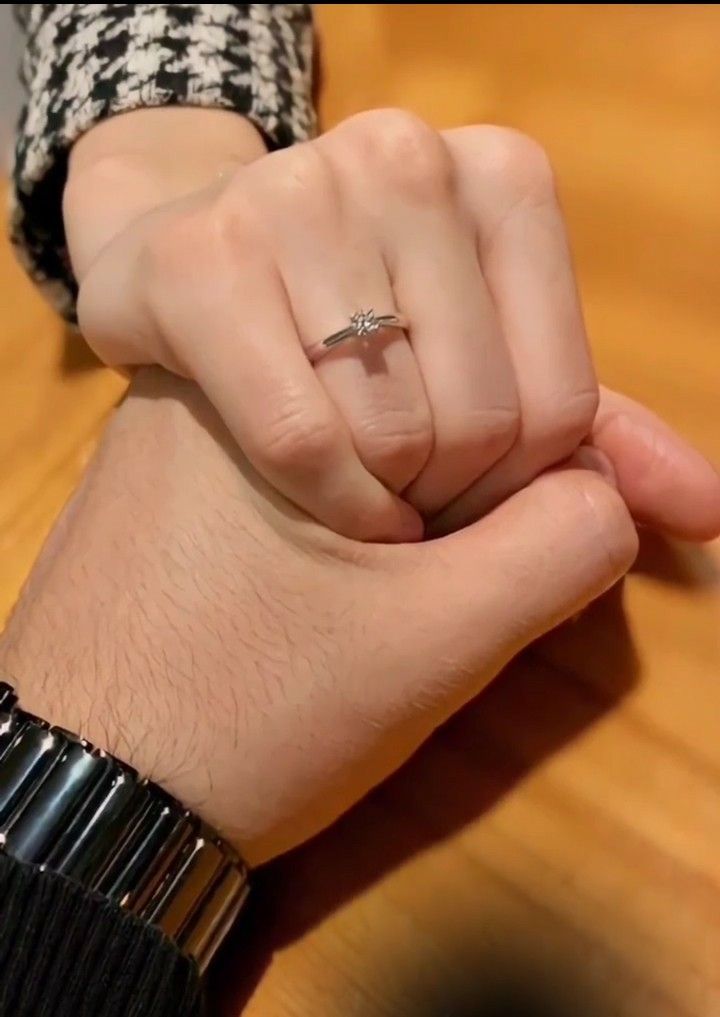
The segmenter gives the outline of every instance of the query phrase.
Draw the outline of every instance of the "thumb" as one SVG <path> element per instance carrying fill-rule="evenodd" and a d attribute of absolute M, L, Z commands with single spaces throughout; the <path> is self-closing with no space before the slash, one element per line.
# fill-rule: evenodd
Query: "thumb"
<path fill-rule="evenodd" d="M 405 703 L 420 704 L 435 714 L 437 724 L 478 692 L 518 651 L 556 625 L 574 615 L 628 572 L 637 551 L 637 534 L 629 512 L 617 491 L 598 474 L 573 464 L 541 476 L 475 524 L 425 545 L 393 549 L 407 560 L 384 585 L 383 593 L 392 599 L 383 609 L 396 618 L 395 630 L 413 636 L 394 649 L 398 658 L 390 663 L 399 679 L 392 686 Z"/>
<path fill-rule="evenodd" d="M 635 520 L 655 529 L 686 540 L 708 540 L 720 535 L 720 475 L 705 458 L 651 411 L 623 395 L 603 388 L 599 407 L 590 442 L 609 458 L 613 466 L 619 490 Z"/>

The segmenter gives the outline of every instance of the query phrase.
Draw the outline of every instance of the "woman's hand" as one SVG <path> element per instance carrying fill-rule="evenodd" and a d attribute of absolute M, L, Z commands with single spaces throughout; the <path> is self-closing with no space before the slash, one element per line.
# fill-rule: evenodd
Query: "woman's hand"
<path fill-rule="evenodd" d="M 98 190 L 85 157 L 82 174 L 70 174 L 65 211 L 69 242 L 80 281 L 79 318 L 85 337 L 104 360 L 113 364 L 156 363 L 199 382 L 254 467 L 275 488 L 317 519 L 346 536 L 379 541 L 410 540 L 422 536 L 422 516 L 431 518 L 472 487 L 454 515 L 482 514 L 549 466 L 569 456 L 591 429 L 599 399 L 549 162 L 536 143 L 506 128 L 478 127 L 438 133 L 410 114 L 387 109 L 354 117 L 312 142 L 247 163 L 224 159 L 226 170 L 205 174 L 199 187 L 163 187 L 163 180 L 183 173 L 184 160 L 172 157 L 179 131 L 164 138 L 159 160 L 163 167 L 124 223 L 111 209 L 126 202 L 127 189 L 113 173 L 104 208 L 112 226 L 97 230 Z M 325 352 L 321 341 L 346 325 L 352 313 L 373 308 L 376 314 L 399 312 L 410 322 L 407 333 L 389 329 Z M 164 117 L 173 111 L 156 110 L 117 118 L 127 135 L 134 117 Z M 95 142 L 92 133 L 78 145 L 81 158 Z M 203 144 L 192 138 L 189 150 L 202 160 Z M 114 121 L 95 129 L 111 136 Z"/>

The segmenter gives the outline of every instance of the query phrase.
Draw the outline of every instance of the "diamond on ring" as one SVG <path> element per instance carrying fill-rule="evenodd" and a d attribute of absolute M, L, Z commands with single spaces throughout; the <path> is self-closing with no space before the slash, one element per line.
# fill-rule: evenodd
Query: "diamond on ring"
<path fill-rule="evenodd" d="M 355 334 L 359 337 L 368 336 L 379 330 L 382 326 L 381 322 L 376 317 L 372 308 L 371 310 L 357 312 L 351 316 L 350 321 L 351 327 L 355 329 Z"/>
<path fill-rule="evenodd" d="M 385 328 L 403 329 L 407 328 L 407 321 L 403 316 L 393 313 L 376 315 L 373 309 L 365 311 L 361 310 L 351 315 L 349 325 L 325 339 L 322 344 L 326 348 L 332 348 L 354 338 L 366 338 Z"/>

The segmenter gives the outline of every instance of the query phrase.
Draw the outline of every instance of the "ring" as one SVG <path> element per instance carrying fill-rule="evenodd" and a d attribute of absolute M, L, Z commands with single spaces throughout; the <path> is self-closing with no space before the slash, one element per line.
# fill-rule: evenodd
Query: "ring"
<path fill-rule="evenodd" d="M 368 337 L 382 329 L 387 328 L 405 329 L 408 325 L 407 321 L 403 316 L 394 313 L 390 314 L 375 315 L 374 310 L 359 311 L 351 315 L 349 325 L 325 339 L 321 345 L 326 349 L 331 349 L 351 339 Z"/>

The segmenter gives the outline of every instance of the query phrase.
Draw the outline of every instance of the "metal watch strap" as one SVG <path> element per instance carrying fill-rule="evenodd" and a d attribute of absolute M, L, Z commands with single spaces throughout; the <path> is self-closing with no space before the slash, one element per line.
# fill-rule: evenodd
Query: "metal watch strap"
<path fill-rule="evenodd" d="M 19 709 L 13 687 L 0 681 L 0 850 L 19 860 L 45 867 L 113 900 L 123 908 L 161 929 L 204 970 L 244 903 L 248 890 L 247 868 L 231 847 L 204 823 L 154 783 L 141 779 L 135 770 L 79 738 Z"/>

